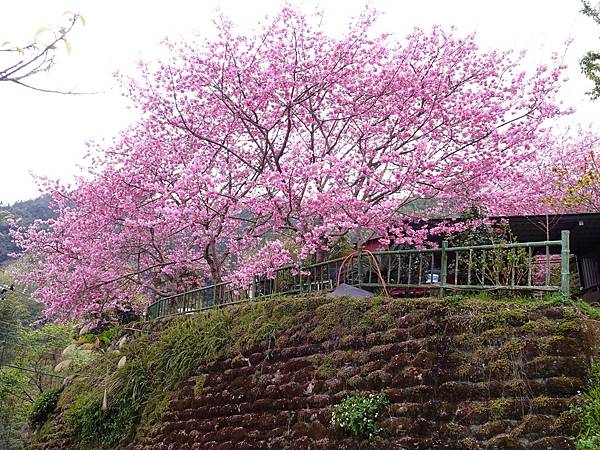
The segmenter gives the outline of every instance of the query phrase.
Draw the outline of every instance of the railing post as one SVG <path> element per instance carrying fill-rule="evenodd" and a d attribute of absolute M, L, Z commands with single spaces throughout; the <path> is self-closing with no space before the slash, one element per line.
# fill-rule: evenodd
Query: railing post
<path fill-rule="evenodd" d="M 560 291 L 564 299 L 569 299 L 570 297 L 570 230 L 561 230 L 561 282 Z"/>
<path fill-rule="evenodd" d="M 443 239 L 441 249 L 441 257 L 440 280 L 440 289 L 439 294 L 442 298 L 444 295 L 444 290 L 447 280 L 447 253 L 448 241 Z"/>
<path fill-rule="evenodd" d="M 358 268 L 357 272 L 358 282 L 357 287 L 360 287 L 362 283 L 362 266 L 361 262 L 362 256 L 362 245 L 360 245 L 357 254 L 358 264 Z"/>

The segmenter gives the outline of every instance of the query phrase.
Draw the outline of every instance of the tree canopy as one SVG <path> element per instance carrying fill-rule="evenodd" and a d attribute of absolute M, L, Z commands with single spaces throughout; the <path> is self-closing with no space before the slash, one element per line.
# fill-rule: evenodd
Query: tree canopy
<path fill-rule="evenodd" d="M 594 87 L 588 93 L 592 99 L 596 99 L 600 98 L 600 50 L 590 50 L 582 57 L 580 64 L 582 71 L 586 76 L 589 79 L 594 83 Z M 586 0 L 582 0 L 583 8 L 582 13 L 589 17 L 598 25 L 600 25 L 600 4 L 594 7 Z"/>
<path fill-rule="evenodd" d="M 429 217 L 454 214 L 473 204 L 498 206 L 498 181 L 514 179 L 518 167 L 535 159 L 545 142 L 546 121 L 566 113 L 554 99 L 563 66 L 556 60 L 531 72 L 521 68 L 521 56 L 511 52 L 479 50 L 475 36 L 462 36 L 437 28 L 427 31 L 417 29 L 402 39 L 373 33 L 374 14 L 363 13 L 339 39 L 328 35 L 319 19 L 286 7 L 253 34 L 242 34 L 226 19 L 218 23 L 218 36 L 211 41 L 167 43 L 170 59 L 139 64 L 139 73 L 123 80 L 125 92 L 142 113 L 142 119 L 123 132 L 113 146 L 92 148 L 90 173 L 71 188 L 47 181 L 45 190 L 52 195 L 58 217 L 15 234 L 17 241 L 39 265 L 28 277 L 39 285 L 36 296 L 49 306 L 47 313 L 61 318 L 143 306 L 143 295 L 163 295 L 205 282 L 231 280 L 243 287 L 257 274 L 271 275 L 274 269 L 331 248 L 338 239 L 351 235 L 359 241 L 376 234 L 383 241 L 424 246 L 431 231 L 414 225 Z"/>

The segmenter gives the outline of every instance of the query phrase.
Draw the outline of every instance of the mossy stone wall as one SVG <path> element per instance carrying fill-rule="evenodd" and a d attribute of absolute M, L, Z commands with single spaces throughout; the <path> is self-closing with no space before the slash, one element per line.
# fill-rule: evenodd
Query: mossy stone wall
<path fill-rule="evenodd" d="M 282 300 L 276 309 L 247 305 L 236 310 L 238 325 L 221 358 L 210 364 L 201 364 L 171 392 L 159 422 L 150 429 L 140 430 L 134 439 L 120 448 L 131 450 L 180 449 L 307 449 L 502 449 L 559 450 L 574 448 L 570 436 L 576 435 L 576 420 L 568 410 L 580 392 L 585 390 L 596 338 L 596 322 L 590 321 L 574 308 L 539 302 L 500 302 L 467 300 L 452 304 L 430 299 L 411 300 L 298 298 Z M 384 391 L 391 403 L 381 416 L 382 435 L 366 441 L 330 427 L 332 408 L 348 395 Z M 32 449 L 65 448 L 59 445 L 76 445 L 76 437 L 66 435 L 59 415 L 46 437 L 40 437 Z M 165 325 L 151 324 L 151 333 L 159 333 Z"/>

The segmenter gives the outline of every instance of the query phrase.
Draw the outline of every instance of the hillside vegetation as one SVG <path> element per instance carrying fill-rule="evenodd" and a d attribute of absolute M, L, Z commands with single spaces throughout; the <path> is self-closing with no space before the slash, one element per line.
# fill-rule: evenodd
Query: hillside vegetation
<path fill-rule="evenodd" d="M 154 449 L 159 448 L 352 448 L 477 449 L 481 448 L 558 449 L 575 448 L 572 439 L 580 433 L 576 405 L 585 405 L 581 393 L 587 389 L 591 357 L 594 353 L 598 324 L 575 304 L 564 305 L 557 301 L 450 297 L 446 299 L 331 299 L 321 296 L 274 299 L 162 321 L 139 323 L 122 328 L 110 347 L 68 382 L 33 438 L 31 449 L 104 448 Z M 360 424 L 362 413 L 372 422 Z M 366 436 L 359 430 L 372 430 Z"/>
<path fill-rule="evenodd" d="M 34 301 L 18 286 L 15 291 L 10 291 L 5 294 L 5 299 L 0 301 L 0 450 L 21 450 L 25 445 L 29 419 L 31 410 L 45 393 L 61 385 L 63 380 L 53 375 L 53 370 L 59 359 L 61 351 L 73 338 L 73 328 L 67 325 L 44 324 L 39 322 L 42 312 L 42 305 Z M 15 282 L 9 273 L 18 269 L 18 263 L 13 263 L 0 268 L 0 284 L 9 285 Z"/>
<path fill-rule="evenodd" d="M 32 223 L 37 219 L 46 220 L 55 217 L 54 213 L 49 207 L 49 197 L 40 197 L 35 199 L 25 201 L 17 202 L 11 205 L 0 205 L 0 264 L 8 260 L 10 254 L 19 250 L 9 234 L 10 229 L 9 220 L 20 220 L 21 225 L 26 226 Z"/>

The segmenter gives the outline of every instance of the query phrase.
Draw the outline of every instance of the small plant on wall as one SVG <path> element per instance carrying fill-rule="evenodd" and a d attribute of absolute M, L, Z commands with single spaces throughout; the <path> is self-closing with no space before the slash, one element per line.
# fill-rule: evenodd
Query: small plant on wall
<path fill-rule="evenodd" d="M 49 390 L 41 393 L 32 406 L 29 415 L 30 424 L 34 427 L 38 427 L 48 420 L 49 417 L 54 413 L 61 393 L 63 389 L 61 385 L 61 387 Z"/>
<path fill-rule="evenodd" d="M 331 423 L 333 427 L 338 427 L 355 435 L 364 437 L 371 438 L 380 434 L 381 428 L 378 423 L 381 410 L 390 403 L 387 397 L 383 393 L 377 394 L 372 393 L 367 396 L 358 395 L 346 397 L 342 402 L 337 405 L 332 415 Z"/>

